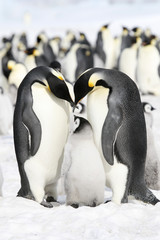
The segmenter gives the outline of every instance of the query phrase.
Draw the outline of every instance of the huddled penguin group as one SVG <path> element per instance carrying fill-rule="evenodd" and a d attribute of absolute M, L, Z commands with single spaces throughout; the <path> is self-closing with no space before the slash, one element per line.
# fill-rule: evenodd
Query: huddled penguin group
<path fill-rule="evenodd" d="M 65 165 L 63 183 L 66 196 L 66 204 L 76 208 L 83 205 L 88 206 L 96 206 L 103 203 L 105 186 L 112 189 L 112 201 L 117 204 L 126 203 L 131 195 L 138 200 L 155 205 L 159 201 L 149 188 L 156 190 L 160 190 L 160 165 L 154 142 L 154 138 L 152 130 L 152 123 L 146 119 L 151 116 L 152 106 L 148 103 L 142 103 L 140 94 L 149 94 L 160 95 L 159 63 L 160 59 L 159 40 L 148 31 L 144 32 L 139 28 L 134 28 L 130 31 L 124 26 L 121 36 L 113 38 L 108 25 L 103 25 L 98 33 L 94 48 L 82 31 L 77 36 L 72 31 L 68 31 L 63 39 L 59 37 L 49 38 L 45 32 L 41 32 L 37 37 L 34 46 L 29 46 L 27 36 L 23 33 L 19 35 L 15 34 L 8 38 L 3 38 L 3 45 L 0 51 L 1 92 L 0 97 L 7 97 L 6 114 L 10 122 L 5 117 L 5 111 L 0 112 L 4 122 L 0 127 L 0 133 L 5 134 L 13 127 L 13 134 L 16 157 L 20 176 L 20 188 L 16 196 L 31 199 L 46 207 L 53 207 L 52 202 L 58 200 L 58 183 L 62 175 L 62 169 Z M 69 161 L 65 164 L 65 148 L 67 144 Z M 97 56 L 102 62 L 102 66 L 96 66 L 95 60 Z M 0 191 L 3 179 L 0 175 Z M 152 60 L 157 59 L 149 70 Z M 144 74 L 144 65 L 146 70 Z"/>

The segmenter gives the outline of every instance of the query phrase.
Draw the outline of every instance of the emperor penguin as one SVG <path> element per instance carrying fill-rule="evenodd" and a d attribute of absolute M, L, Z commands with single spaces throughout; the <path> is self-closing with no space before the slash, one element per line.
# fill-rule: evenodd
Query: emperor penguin
<path fill-rule="evenodd" d="M 114 39 L 109 28 L 109 24 L 102 26 L 99 32 L 98 33 L 96 41 L 95 51 L 102 60 L 105 68 L 113 68 L 114 66 L 114 57 L 113 59 L 114 53 Z"/>
<path fill-rule="evenodd" d="M 13 107 L 10 99 L 6 92 L 5 93 L 2 87 L 0 87 L 0 135 L 5 135 L 11 132 L 9 131 L 12 131 L 13 121 Z"/>
<path fill-rule="evenodd" d="M 9 60 L 7 65 L 9 70 L 11 71 L 8 77 L 8 82 L 9 86 L 8 87 L 8 91 L 11 101 L 13 105 L 14 106 L 16 102 L 17 92 L 17 90 L 21 82 L 24 78 L 28 72 L 27 69 L 23 63 L 17 62 L 13 60 Z"/>
<path fill-rule="evenodd" d="M 2 195 L 2 191 L 3 181 L 3 177 L 2 172 L 0 167 L 0 198 Z"/>
<path fill-rule="evenodd" d="M 125 74 L 119 71 L 115 70 L 99 68 L 92 68 L 83 73 L 77 80 L 74 86 L 75 100 L 76 105 L 83 97 L 87 95 L 87 117 L 92 127 L 96 145 L 101 155 L 105 170 L 106 176 L 106 185 L 111 188 L 113 193 L 112 197 L 112 201 L 118 204 L 128 202 L 128 196 L 131 195 L 137 199 L 147 203 L 155 204 L 159 201 L 150 190 L 146 187 L 144 179 L 145 164 L 147 147 L 146 128 L 143 110 L 138 89 L 135 83 Z"/>
<path fill-rule="evenodd" d="M 28 72 L 32 70 L 34 68 L 38 66 L 48 66 L 49 64 L 49 63 L 44 55 L 40 53 L 40 51 L 35 47 L 31 48 L 29 48 L 25 50 L 26 56 L 24 61 L 24 65 L 26 66 Z"/>
<path fill-rule="evenodd" d="M 94 207 L 104 202 L 105 177 L 104 167 L 103 166 L 100 155 L 96 146 L 94 142 L 92 129 L 90 123 L 84 118 L 78 116 L 74 116 L 74 127 L 72 132 L 67 142 L 71 145 L 69 154 L 70 158 L 70 163 L 67 171 L 65 175 L 64 183 L 66 195 L 66 204 L 72 206 L 76 208 L 83 205 L 88 206 Z"/>
<path fill-rule="evenodd" d="M 21 83 L 18 89 L 17 99 L 15 107 L 13 124 L 14 130 L 14 141 L 16 156 L 18 164 L 21 181 L 21 187 L 18 192 L 18 196 L 33 199 L 39 203 L 47 207 L 52 207 L 51 203 L 45 201 L 45 195 L 56 200 L 57 196 L 56 189 L 57 181 L 60 176 L 61 166 L 63 158 L 64 147 L 67 140 L 69 128 L 70 114 L 71 109 L 70 104 L 73 105 L 73 101 L 71 97 L 63 76 L 57 69 L 50 68 L 50 67 L 41 66 L 35 68 L 28 73 Z"/>
<path fill-rule="evenodd" d="M 142 102 L 144 113 L 146 123 L 147 135 L 147 153 L 146 157 L 145 174 L 145 179 L 146 185 L 150 188 L 154 190 L 160 190 L 160 160 L 158 156 L 156 148 L 155 143 L 154 135 L 152 127 L 153 127 L 153 118 L 152 111 L 156 109 L 149 103 L 147 102 Z"/>
<path fill-rule="evenodd" d="M 89 68 L 93 67 L 94 63 L 93 56 L 93 52 L 90 46 L 76 42 L 76 43 L 73 44 L 70 49 L 65 56 L 61 62 L 63 66 L 63 71 L 65 76 L 69 81 L 69 82 L 73 84 L 80 74 Z"/>
<path fill-rule="evenodd" d="M 119 63 L 119 70 L 123 72 L 129 76 L 132 79 L 136 82 L 136 74 L 137 62 L 138 50 L 141 43 L 141 39 L 137 37 L 133 37 L 132 40 L 132 45 L 129 47 L 124 49 L 121 54 L 120 56 Z"/>
<path fill-rule="evenodd" d="M 38 35 L 37 38 L 36 48 L 38 49 L 40 53 L 44 55 L 49 64 L 56 59 L 56 57 L 52 49 L 52 48 L 49 43 L 49 40 L 45 33 L 42 33 Z"/>
<path fill-rule="evenodd" d="M 160 64 L 160 54 L 156 46 L 155 47 L 156 41 L 156 39 L 152 39 L 145 42 L 143 42 L 139 49 L 137 64 L 137 83 L 139 88 L 142 93 L 143 94 L 147 94 L 160 95 L 160 76 L 159 72 Z"/>
<path fill-rule="evenodd" d="M 11 70 L 11 71 L 8 77 L 8 81 L 9 85 L 15 85 L 17 89 L 18 88 L 21 82 L 24 78 L 28 72 L 27 69 L 23 63 L 20 63 L 13 60 L 9 60 L 11 61 L 8 61 L 8 69 Z"/>

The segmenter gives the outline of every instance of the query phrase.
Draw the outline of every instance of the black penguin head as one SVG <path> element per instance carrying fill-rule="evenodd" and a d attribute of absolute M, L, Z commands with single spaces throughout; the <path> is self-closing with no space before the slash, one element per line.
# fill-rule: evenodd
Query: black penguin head
<path fill-rule="evenodd" d="M 143 106 L 144 113 L 152 113 L 150 112 L 156 109 L 149 103 L 147 102 L 142 102 L 142 106 Z"/>
<path fill-rule="evenodd" d="M 50 63 L 50 67 L 59 71 L 60 73 L 61 71 L 61 64 L 57 61 L 53 61 Z"/>
<path fill-rule="evenodd" d="M 79 116 L 74 115 L 74 126 L 75 124 L 74 129 L 74 134 L 77 134 L 83 131 L 86 131 L 86 128 L 89 128 L 87 127 L 91 128 L 91 126 L 87 119 L 84 118 Z"/>
<path fill-rule="evenodd" d="M 103 70 L 99 68 L 92 68 L 87 70 L 83 73 L 82 73 L 75 83 L 74 88 L 75 100 L 75 104 L 76 104 L 83 98 L 91 91 L 95 88 L 94 87 L 98 86 L 109 87 L 107 86 L 106 86 L 106 82 L 102 80 L 104 76 L 103 75 Z"/>
<path fill-rule="evenodd" d="M 68 101 L 71 105 L 73 108 L 75 105 L 70 95 L 69 90 L 66 83 L 65 83 L 63 75 L 56 69 L 52 69 L 52 71 L 50 73 L 47 77 L 48 86 L 51 92 L 57 97 L 64 100 Z"/>
<path fill-rule="evenodd" d="M 31 55 L 35 56 L 39 55 L 39 52 L 37 48 L 33 47 L 34 48 L 28 48 L 24 51 L 27 55 Z"/>
<path fill-rule="evenodd" d="M 76 104 L 88 94 L 94 87 L 95 86 L 90 85 L 89 82 L 89 77 L 87 73 L 88 72 L 84 72 L 84 73 L 80 75 L 80 76 L 77 80 L 74 85 L 75 103 Z"/>

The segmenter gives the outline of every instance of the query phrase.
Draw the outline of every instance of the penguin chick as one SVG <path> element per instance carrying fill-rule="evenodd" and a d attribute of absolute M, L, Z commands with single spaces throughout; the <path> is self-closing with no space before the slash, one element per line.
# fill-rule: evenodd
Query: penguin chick
<path fill-rule="evenodd" d="M 4 93 L 2 87 L 0 90 L 0 134 L 4 135 L 8 133 L 12 126 L 13 120 L 13 108 L 10 100 L 8 96 Z"/>
<path fill-rule="evenodd" d="M 102 162 L 98 151 L 94 143 L 93 139 L 93 135 L 91 126 L 87 120 L 81 117 L 75 117 L 75 130 L 71 135 L 69 139 L 69 143 L 71 144 L 70 159 L 71 160 L 70 167 L 68 171 L 65 176 L 65 180 L 64 184 L 66 193 L 66 204 L 72 206 L 76 208 L 82 205 L 94 207 L 104 202 L 104 197 L 105 175 Z"/>
<path fill-rule="evenodd" d="M 2 195 L 2 189 L 3 181 L 3 177 L 2 172 L 0 167 L 0 198 Z"/>
<path fill-rule="evenodd" d="M 160 160 L 157 153 L 156 149 L 154 136 L 152 128 L 153 123 L 153 119 L 152 112 L 155 108 L 152 107 L 152 105 L 146 102 L 143 102 L 142 104 L 143 106 L 144 114 L 146 122 L 147 136 L 147 151 L 145 169 L 145 176 L 144 174 L 146 184 L 148 187 L 154 190 L 160 190 Z"/>

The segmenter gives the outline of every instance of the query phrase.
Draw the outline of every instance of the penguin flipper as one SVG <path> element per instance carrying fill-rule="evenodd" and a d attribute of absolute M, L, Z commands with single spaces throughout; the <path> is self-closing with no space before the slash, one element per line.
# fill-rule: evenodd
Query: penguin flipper
<path fill-rule="evenodd" d="M 117 134 L 122 122 L 123 114 L 122 116 L 122 111 L 120 107 L 115 106 L 110 110 L 109 110 L 106 118 L 103 125 L 102 132 L 101 141 L 102 145 L 102 149 L 104 157 L 109 164 L 112 165 L 114 164 L 114 146 Z"/>
<path fill-rule="evenodd" d="M 27 128 L 29 132 L 31 138 L 30 145 L 30 152 L 31 156 L 34 156 L 36 153 L 38 151 L 41 140 L 41 125 L 39 120 L 31 107 L 32 106 L 27 106 L 24 110 L 22 116 L 22 120 L 24 124 Z"/>

